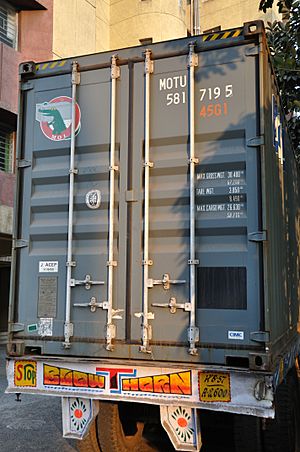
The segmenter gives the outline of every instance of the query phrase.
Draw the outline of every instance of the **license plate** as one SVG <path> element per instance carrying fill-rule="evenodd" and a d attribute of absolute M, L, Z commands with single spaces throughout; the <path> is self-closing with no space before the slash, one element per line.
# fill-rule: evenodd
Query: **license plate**
<path fill-rule="evenodd" d="M 202 371 L 204 372 L 199 372 L 199 395 L 200 401 L 205 402 L 231 402 L 230 373 Z"/>

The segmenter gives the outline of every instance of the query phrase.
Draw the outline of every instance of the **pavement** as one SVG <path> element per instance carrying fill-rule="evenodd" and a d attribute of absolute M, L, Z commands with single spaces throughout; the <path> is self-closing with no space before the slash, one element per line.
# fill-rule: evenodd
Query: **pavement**
<path fill-rule="evenodd" d="M 0 345 L 0 405 L 1 409 L 0 422 L 0 452 L 15 452 L 19 451 L 26 452 L 76 452 L 76 441 L 62 438 L 61 399 L 58 397 L 41 396 L 25 394 L 21 394 L 21 402 L 16 402 L 16 396 L 13 394 L 4 394 L 7 384 L 5 366 L 5 347 Z"/>

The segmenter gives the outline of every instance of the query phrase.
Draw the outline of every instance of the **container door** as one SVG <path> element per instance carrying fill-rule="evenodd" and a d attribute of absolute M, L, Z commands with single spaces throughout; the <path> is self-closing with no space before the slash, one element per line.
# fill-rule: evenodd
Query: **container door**
<path fill-rule="evenodd" d="M 133 254 L 131 278 L 131 328 L 133 341 L 149 338 L 149 350 L 162 359 L 188 359 L 192 333 L 202 349 L 201 359 L 210 360 L 207 349 L 213 345 L 226 348 L 255 345 L 250 334 L 260 330 L 260 255 L 259 250 L 260 214 L 257 147 L 255 147 L 257 135 L 256 61 L 254 56 L 246 56 L 247 48 L 243 46 L 200 53 L 194 76 L 194 129 L 196 171 L 194 190 L 196 256 L 191 262 L 190 204 L 191 194 L 190 174 L 191 170 L 191 85 L 189 59 L 185 56 L 156 60 L 146 89 L 145 63 L 135 64 L 135 85 L 137 90 L 145 95 L 134 99 L 134 129 L 132 187 L 142 197 L 132 207 Z M 196 328 L 192 329 L 191 277 L 190 264 L 196 265 L 195 302 Z M 147 234 L 149 250 L 145 260 L 145 227 L 148 228 Z M 149 218 L 145 218 L 147 198 L 149 196 Z M 147 156 L 147 129 L 149 125 L 149 151 Z M 147 124 L 147 101 L 150 109 L 149 120 Z M 149 168 L 149 186 L 146 174 Z M 145 281 L 145 264 L 148 276 Z M 168 345 L 168 353 L 164 349 L 164 345 Z M 145 284 L 147 298 L 145 307 Z"/>
<path fill-rule="evenodd" d="M 122 128 L 120 118 L 122 113 L 125 125 L 127 121 L 127 91 L 116 76 L 115 101 L 113 106 L 111 69 L 106 69 L 80 73 L 80 83 L 76 86 L 75 147 L 74 165 L 70 162 L 72 102 L 71 75 L 34 80 L 34 89 L 27 92 L 25 116 L 24 151 L 23 159 L 32 164 L 21 169 L 23 198 L 20 233 L 28 245 L 20 250 L 20 286 L 19 321 L 25 324 L 25 336 L 41 342 L 43 351 L 49 353 L 69 353 L 87 355 L 104 353 L 111 343 L 109 336 L 116 342 L 125 338 L 124 316 L 125 306 L 125 253 L 124 248 L 126 215 L 119 202 L 120 191 L 124 191 L 123 167 L 126 175 L 126 161 L 122 155 L 122 132 L 127 138 L 127 126 Z M 109 268 L 113 270 L 111 317 L 109 318 Z M 114 198 L 110 197 L 112 171 L 114 175 Z M 66 299 L 70 289 L 70 305 L 68 322 Z M 114 168 L 111 167 L 112 138 L 114 142 Z M 111 208 L 114 228 L 111 235 L 109 217 Z M 124 70 L 123 83 L 127 86 L 127 78 Z M 115 129 L 115 137 L 111 135 L 112 125 Z M 111 239 L 112 253 L 108 253 Z M 112 109 L 117 112 L 112 120 Z M 73 213 L 69 210 L 73 204 Z"/>
<path fill-rule="evenodd" d="M 135 65 L 135 85 L 137 90 L 145 95 L 135 98 L 134 107 L 135 122 L 133 153 L 134 151 L 133 187 L 140 195 L 140 203 L 133 204 L 132 224 L 138 233 L 133 234 L 132 285 L 132 336 L 135 341 L 140 341 L 145 332 L 145 322 L 149 325 L 148 338 L 151 344 L 187 344 L 187 330 L 189 326 L 189 312 L 185 310 L 185 304 L 189 302 L 189 194 L 188 171 L 188 76 L 186 56 L 155 61 L 153 71 L 150 75 L 149 98 L 149 127 L 150 139 L 148 160 L 145 156 L 145 136 L 146 120 L 145 109 L 146 87 L 145 65 L 142 63 Z M 149 216 L 145 220 L 145 206 L 147 195 L 149 199 Z M 146 183 L 145 178 L 147 169 L 149 173 L 148 194 L 145 189 Z M 148 256 L 145 256 L 145 243 L 148 239 Z M 145 269 L 147 265 L 148 277 L 145 282 Z M 145 223 L 149 229 L 145 238 Z M 143 318 L 147 310 L 149 319 Z M 148 298 L 145 305 L 145 291 Z"/>
<path fill-rule="evenodd" d="M 259 140 L 258 128 L 256 62 L 255 56 L 249 56 L 249 46 L 227 49 L 204 53 L 198 71 L 196 111 L 198 115 L 197 126 L 198 155 L 200 162 L 197 168 L 196 201 L 197 254 L 200 262 L 197 272 L 197 305 L 201 344 L 222 344 L 234 348 L 258 345 L 253 340 L 256 332 L 262 330 L 261 307 L 261 240 L 265 239 L 261 230 L 260 213 L 261 209 L 259 180 L 260 176 L 258 149 Z"/>

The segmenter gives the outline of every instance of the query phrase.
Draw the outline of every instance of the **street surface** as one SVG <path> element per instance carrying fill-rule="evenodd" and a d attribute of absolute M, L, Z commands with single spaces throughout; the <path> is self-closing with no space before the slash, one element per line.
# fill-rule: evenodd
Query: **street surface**
<path fill-rule="evenodd" d="M 21 397 L 21 402 L 15 402 L 16 398 L 14 394 L 4 394 L 6 387 L 5 362 L 5 347 L 0 345 L 0 404 L 1 408 L 0 423 L 0 452 L 15 452 L 19 451 L 26 452 L 76 452 L 75 441 L 69 440 L 62 437 L 61 405 L 60 398 L 54 397 L 23 395 Z"/>

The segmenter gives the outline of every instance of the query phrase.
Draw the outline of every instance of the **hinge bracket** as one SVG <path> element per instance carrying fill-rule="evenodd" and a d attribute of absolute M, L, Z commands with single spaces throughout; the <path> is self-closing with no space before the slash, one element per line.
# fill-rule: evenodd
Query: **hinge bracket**
<path fill-rule="evenodd" d="M 258 242 L 262 242 L 267 240 L 267 235 L 266 231 L 261 231 L 257 232 L 253 232 L 248 234 L 248 239 L 249 241 Z"/>
<path fill-rule="evenodd" d="M 252 341 L 259 342 L 269 342 L 270 340 L 270 333 L 266 331 L 257 331 L 255 332 L 250 332 L 250 338 Z"/>
<path fill-rule="evenodd" d="M 17 160 L 17 167 L 20 168 L 24 168 L 31 167 L 32 163 L 33 162 L 23 159 L 19 159 L 21 160 Z"/>
<path fill-rule="evenodd" d="M 27 240 L 23 239 L 15 239 L 14 244 L 14 248 L 16 249 L 25 248 L 23 247 L 28 247 L 28 243 L 29 243 Z"/>
<path fill-rule="evenodd" d="M 264 136 L 258 136 L 247 140 L 247 144 L 246 142 L 247 147 L 257 147 L 265 144 L 264 141 Z"/>
<path fill-rule="evenodd" d="M 259 46 L 256 45 L 252 47 L 247 47 L 245 50 L 245 56 L 255 56 L 259 54 Z"/>
<path fill-rule="evenodd" d="M 28 81 L 27 82 L 23 82 L 21 85 L 21 91 L 28 91 L 33 89 L 34 87 L 33 83 Z"/>
<path fill-rule="evenodd" d="M 9 332 L 11 333 L 15 333 L 20 332 L 25 330 L 25 325 L 22 323 L 11 323 L 9 327 Z"/>

